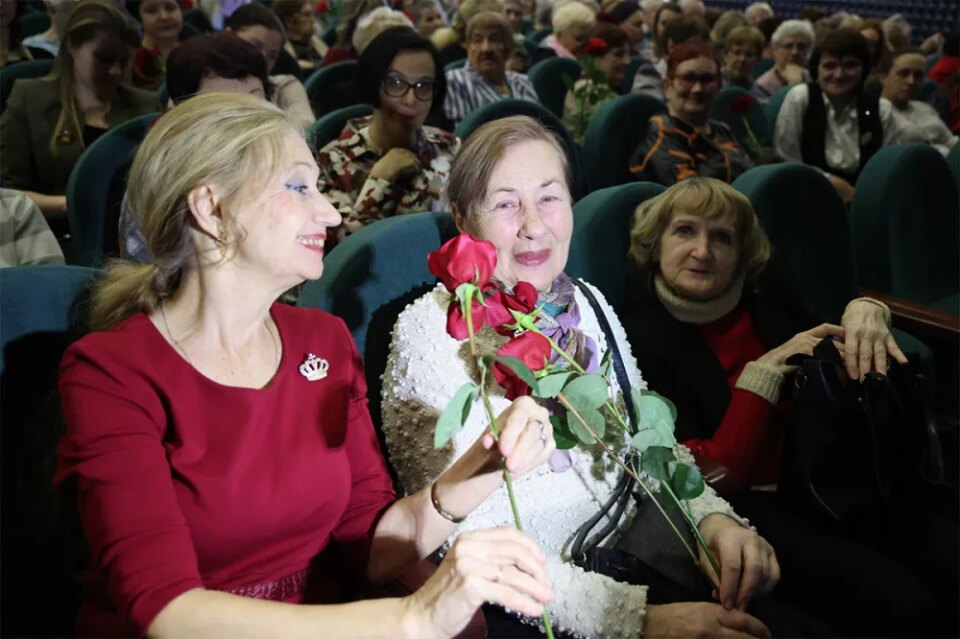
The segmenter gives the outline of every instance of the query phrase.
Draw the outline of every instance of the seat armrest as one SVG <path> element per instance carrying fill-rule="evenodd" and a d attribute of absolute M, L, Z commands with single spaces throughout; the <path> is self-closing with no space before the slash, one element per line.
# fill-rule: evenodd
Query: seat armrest
<path fill-rule="evenodd" d="M 890 308 L 892 316 L 892 322 L 895 327 L 911 334 L 921 339 L 929 339 L 947 343 L 955 346 L 960 344 L 960 316 L 889 294 L 882 293 L 869 289 L 861 289 L 860 294 L 865 297 L 869 297 L 882 302 Z"/>

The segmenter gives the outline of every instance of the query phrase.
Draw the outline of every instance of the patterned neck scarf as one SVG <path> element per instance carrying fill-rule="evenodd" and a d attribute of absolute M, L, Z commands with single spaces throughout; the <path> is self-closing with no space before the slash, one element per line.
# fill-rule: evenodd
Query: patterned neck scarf
<path fill-rule="evenodd" d="M 581 317 L 575 295 L 576 287 L 570 277 L 561 272 L 551 285 L 550 290 L 538 298 L 537 307 L 541 309 L 541 314 L 537 317 L 536 325 L 545 335 L 554 341 L 569 355 L 589 373 L 598 370 L 598 349 L 594 340 L 579 329 Z M 551 353 L 550 364 L 556 364 L 562 359 L 558 353 Z"/>

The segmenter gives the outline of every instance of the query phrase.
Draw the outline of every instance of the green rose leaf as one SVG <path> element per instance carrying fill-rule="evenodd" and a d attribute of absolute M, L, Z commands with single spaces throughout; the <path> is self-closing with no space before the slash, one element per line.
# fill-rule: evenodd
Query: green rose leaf
<path fill-rule="evenodd" d="M 671 406 L 661 396 L 645 391 L 641 393 L 633 392 L 632 397 L 635 411 L 640 424 L 641 431 L 646 430 L 655 430 L 660 436 L 657 442 L 649 445 L 657 445 L 671 447 L 676 444 L 674 432 L 675 412 L 671 412 Z M 650 434 L 644 437 L 652 437 Z"/>
<path fill-rule="evenodd" d="M 649 447 L 663 447 L 670 448 L 676 443 L 671 436 L 668 437 L 664 435 L 661 429 L 651 428 L 643 428 L 635 434 L 631 440 L 631 444 L 633 448 L 644 454 Z"/>
<path fill-rule="evenodd" d="M 685 499 L 692 499 L 700 495 L 704 492 L 704 481 L 700 472 L 696 467 L 687 464 L 679 463 L 675 467 L 671 481 L 671 487 L 678 498 Z"/>
<path fill-rule="evenodd" d="M 564 386 L 573 374 L 568 371 L 564 371 L 547 375 L 538 379 L 538 388 L 534 391 L 534 396 L 542 398 L 554 398 L 562 390 Z"/>
<path fill-rule="evenodd" d="M 650 476 L 661 481 L 668 481 L 670 477 L 670 470 L 669 465 L 675 462 L 675 456 L 673 450 L 670 448 L 659 446 L 651 446 L 642 452 L 640 459 L 640 469 Z"/>
<path fill-rule="evenodd" d="M 534 374 L 524 362 L 517 358 L 512 356 L 496 356 L 495 361 L 502 364 L 507 367 L 512 371 L 524 382 L 529 385 L 534 395 L 537 395 L 539 388 L 539 383 Z"/>
<path fill-rule="evenodd" d="M 567 384 L 564 390 L 564 396 L 572 403 L 579 407 L 595 409 L 601 407 L 608 399 L 608 383 L 600 374 L 589 374 L 579 376 Z"/>
<path fill-rule="evenodd" d="M 609 379 L 611 369 L 612 361 L 611 354 L 613 349 L 608 349 L 604 355 L 598 370 L 598 373 L 604 377 L 604 378 Z"/>
<path fill-rule="evenodd" d="M 677 416 L 677 410 L 675 404 L 668 398 L 650 389 L 641 392 L 641 396 L 648 396 L 656 398 L 665 404 L 670 414 L 671 421 L 676 422 Z"/>
<path fill-rule="evenodd" d="M 587 424 L 598 436 L 602 438 L 605 432 L 605 420 L 603 416 L 598 410 L 573 404 L 579 414 Z M 583 425 L 573 412 L 568 410 L 567 415 L 567 422 L 570 429 L 582 443 L 590 445 L 595 443 L 595 438 Z"/>
<path fill-rule="evenodd" d="M 458 389 L 444 410 L 437 422 L 434 435 L 434 446 L 438 449 L 446 445 L 450 440 L 463 426 L 469 415 L 472 405 L 478 394 L 479 388 L 475 383 L 466 383 Z"/>
<path fill-rule="evenodd" d="M 557 449 L 564 450 L 574 448 L 578 443 L 578 437 L 571 432 L 566 423 L 558 417 L 552 415 L 549 419 L 553 427 L 554 438 L 557 445 Z"/>

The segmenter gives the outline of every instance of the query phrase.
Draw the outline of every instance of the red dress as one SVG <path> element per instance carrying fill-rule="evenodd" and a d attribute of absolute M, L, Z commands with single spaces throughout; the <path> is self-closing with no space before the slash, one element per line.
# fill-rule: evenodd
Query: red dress
<path fill-rule="evenodd" d="M 156 615 L 174 598 L 192 588 L 206 588 L 292 602 L 335 601 L 339 576 L 357 578 L 365 573 L 370 538 L 381 514 L 396 498 L 368 412 L 361 358 L 344 323 L 330 314 L 276 304 L 270 309 L 282 340 L 282 359 L 275 377 L 263 390 L 223 386 L 201 375 L 172 348 L 144 314 L 135 315 L 107 332 L 90 334 L 67 350 L 61 366 L 60 389 L 67 429 L 58 449 L 57 482 L 75 486 L 92 564 L 90 592 L 77 621 L 80 636 L 142 636 Z M 310 353 L 329 362 L 327 377 L 309 382 L 298 369 Z"/>

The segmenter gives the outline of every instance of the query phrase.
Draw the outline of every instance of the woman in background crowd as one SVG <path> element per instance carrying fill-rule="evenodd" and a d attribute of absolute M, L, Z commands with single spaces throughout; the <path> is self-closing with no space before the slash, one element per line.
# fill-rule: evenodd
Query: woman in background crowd
<path fill-rule="evenodd" d="M 90 3 L 79 4 L 63 31 L 64 45 L 60 48 L 53 72 L 49 77 L 20 80 L 15 84 L 0 122 L 0 172 L 5 187 L 23 190 L 47 216 L 62 216 L 66 211 L 66 188 L 71 171 L 82 152 L 106 131 L 135 117 L 158 110 L 157 95 L 129 87 L 123 83 L 140 38 L 131 18 L 107 3 Z"/>
<path fill-rule="evenodd" d="M 860 172 L 875 152 L 883 146 L 900 141 L 899 122 L 892 117 L 892 106 L 887 99 L 874 96 L 863 90 L 871 60 L 867 40 L 854 29 L 838 29 L 828 34 L 817 46 L 810 60 L 810 72 L 817 78 L 813 83 L 794 86 L 785 97 L 775 126 L 774 143 L 778 156 L 787 161 L 799 161 L 816 167 L 825 172 L 846 203 L 852 201 L 854 186 Z"/>
<path fill-rule="evenodd" d="M 275 0 L 272 5 L 272 9 L 282 21 L 286 29 L 287 39 L 284 48 L 295 58 L 302 69 L 312 70 L 320 65 L 329 48 L 317 34 L 318 26 L 314 16 L 313 2 L 309 0 Z"/>
<path fill-rule="evenodd" d="M 556 8 L 552 13 L 552 19 L 553 33 L 546 37 L 541 46 L 551 49 L 557 56 L 576 60 L 583 52 L 588 40 L 590 30 L 596 25 L 596 16 L 593 10 L 578 1 L 571 1 Z"/>
<path fill-rule="evenodd" d="M 126 2 L 126 10 L 139 20 L 143 30 L 143 38 L 140 46 L 135 53 L 132 68 L 134 86 L 149 90 L 156 90 L 163 81 L 167 59 L 172 50 L 178 45 L 182 27 L 182 14 L 176 0 L 136 0 Z"/>
<path fill-rule="evenodd" d="M 436 50 L 430 42 L 408 27 L 392 27 L 379 35 L 367 46 L 359 60 L 356 78 L 358 92 L 363 101 L 374 106 L 373 116 L 350 120 L 337 140 L 331 142 L 317 152 L 316 159 L 320 169 L 319 188 L 344 217 L 343 225 L 332 231 L 331 243 L 376 220 L 406 213 L 445 209 L 444 192 L 452 159 L 459 147 L 460 141 L 447 131 L 423 125 L 434 105 L 443 104 L 446 83 Z"/>
<path fill-rule="evenodd" d="M 810 79 L 804 67 L 807 57 L 813 46 L 815 39 L 813 28 L 810 23 L 804 20 L 785 20 L 774 32 L 771 38 L 774 60 L 774 66 L 755 80 L 753 87 L 753 95 L 764 104 L 776 91 L 785 86 L 795 86 Z"/>
<path fill-rule="evenodd" d="M 749 90 L 753 85 L 752 73 L 755 66 L 760 59 L 764 44 L 763 34 L 756 27 L 744 26 L 731 30 L 726 38 L 723 49 L 723 78 L 724 86 L 737 86 Z"/>
<path fill-rule="evenodd" d="M 286 40 L 286 34 L 283 25 L 277 15 L 263 5 L 257 3 L 239 7 L 227 20 L 227 29 L 256 47 L 266 59 L 268 70 L 272 72 Z M 316 120 L 304 87 L 294 75 L 270 75 L 271 86 L 270 97 L 271 101 L 291 116 L 301 127 L 306 128 Z"/>
<path fill-rule="evenodd" d="M 629 169 L 636 179 L 657 182 L 668 186 L 693 176 L 714 177 L 729 183 L 753 165 L 751 159 L 739 146 L 729 127 L 722 122 L 710 119 L 710 108 L 719 91 L 722 80 L 719 60 L 713 48 L 706 42 L 694 41 L 675 46 L 668 57 L 668 69 L 662 85 L 667 101 L 668 113 L 655 115 L 650 120 L 645 137 L 632 156 Z"/>
<path fill-rule="evenodd" d="M 900 142 L 921 142 L 931 144 L 945 155 L 958 141 L 933 107 L 925 102 L 913 99 L 924 78 L 926 65 L 926 58 L 919 49 L 913 48 L 894 52 L 884 59 L 879 69 L 879 73 L 883 87 L 882 97 L 890 101 L 893 108 L 892 115 L 898 122 L 898 129 L 902 130 Z"/>

